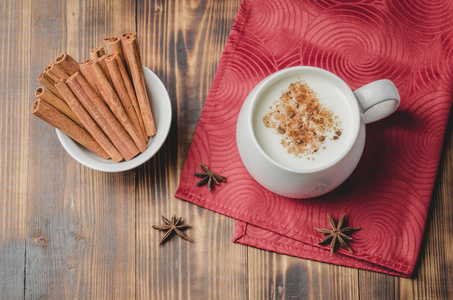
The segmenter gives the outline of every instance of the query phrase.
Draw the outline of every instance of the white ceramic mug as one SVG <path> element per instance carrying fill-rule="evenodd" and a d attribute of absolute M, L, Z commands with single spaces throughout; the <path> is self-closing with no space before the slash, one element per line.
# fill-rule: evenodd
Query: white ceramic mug
<path fill-rule="evenodd" d="M 285 69 L 272 74 L 259 83 L 251 92 L 246 99 L 242 107 L 238 118 L 236 135 L 238 148 L 242 161 L 253 178 L 265 188 L 277 194 L 293 198 L 309 198 L 319 196 L 328 192 L 337 187 L 349 177 L 357 165 L 363 152 L 365 140 L 365 124 L 379 120 L 393 113 L 398 108 L 400 101 L 400 96 L 394 83 L 386 79 L 375 81 L 356 90 L 352 91 L 344 81 L 334 74 L 322 69 L 308 66 L 300 66 Z M 253 115 L 261 97 L 272 84 L 289 76 L 297 76 L 301 74 L 313 74 L 333 83 L 338 90 L 345 96 L 352 110 L 350 125 L 352 135 L 344 152 L 334 161 L 320 168 L 308 170 L 292 169 L 277 162 L 268 155 L 259 144 L 255 135 L 253 123 Z"/>

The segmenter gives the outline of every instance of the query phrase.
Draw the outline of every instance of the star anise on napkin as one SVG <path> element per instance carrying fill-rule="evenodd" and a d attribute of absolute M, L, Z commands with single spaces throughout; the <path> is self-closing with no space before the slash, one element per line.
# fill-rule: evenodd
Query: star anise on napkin
<path fill-rule="evenodd" d="M 336 247 L 337 241 L 339 241 L 340 245 L 344 247 L 353 253 L 353 250 L 347 245 L 346 241 L 351 241 L 352 239 L 349 235 L 356 231 L 360 230 L 362 228 L 352 227 L 348 227 L 342 228 L 344 220 L 346 213 L 344 213 L 336 226 L 335 223 L 329 214 L 327 214 L 329 221 L 332 230 L 328 229 L 324 229 L 314 228 L 319 232 L 328 235 L 324 239 L 317 243 L 323 245 L 330 243 L 331 250 L 330 255 L 332 256 L 334 251 Z"/>
<path fill-rule="evenodd" d="M 152 227 L 157 230 L 166 231 L 164 235 L 163 235 L 159 244 L 159 245 L 165 242 L 171 235 L 174 232 L 181 237 L 191 242 L 192 242 L 192 239 L 190 238 L 181 231 L 190 227 L 189 225 L 182 225 L 182 217 L 181 217 L 177 219 L 175 215 L 171 219 L 171 221 L 162 215 L 162 219 L 165 224 L 163 225 L 153 225 Z"/>
<path fill-rule="evenodd" d="M 195 172 L 194 175 L 197 177 L 202 178 L 197 184 L 198 187 L 202 186 L 206 184 L 208 185 L 208 189 L 211 190 L 212 188 L 212 182 L 219 186 L 220 182 L 226 182 L 226 178 L 220 175 L 214 173 L 210 171 L 208 167 L 205 164 L 201 163 L 200 165 L 204 173 L 199 172 Z"/>

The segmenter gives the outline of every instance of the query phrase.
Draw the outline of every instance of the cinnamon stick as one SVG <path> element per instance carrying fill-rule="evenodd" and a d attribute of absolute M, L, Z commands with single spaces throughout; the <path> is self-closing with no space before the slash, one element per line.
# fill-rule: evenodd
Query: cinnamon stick
<path fill-rule="evenodd" d="M 120 162 L 123 158 L 116 148 L 98 125 L 91 116 L 82 105 L 79 100 L 73 93 L 64 80 L 60 80 L 55 85 L 66 101 L 67 103 L 80 120 L 87 130 L 92 136 L 112 159 L 116 162 Z M 80 73 L 76 72 L 73 76 Z"/>
<path fill-rule="evenodd" d="M 56 65 L 52 62 L 53 63 L 50 63 L 46 69 L 48 76 L 55 82 L 56 82 L 61 79 L 65 79 L 69 77 L 60 67 Z"/>
<path fill-rule="evenodd" d="M 62 97 L 61 95 L 55 87 L 54 84 L 56 83 L 51 79 L 49 78 L 46 71 L 43 71 L 38 77 L 38 82 L 39 82 L 50 91 L 55 95 L 61 99 L 62 99 Z"/>
<path fill-rule="evenodd" d="M 126 36 L 122 41 L 123 48 L 126 60 L 129 65 L 129 71 L 131 75 L 134 86 L 136 93 L 139 105 L 142 115 L 145 127 L 146 132 L 148 136 L 154 136 L 156 133 L 156 129 L 147 93 L 145 83 L 142 63 L 140 57 L 138 49 L 138 42 L 131 36 Z"/>
<path fill-rule="evenodd" d="M 107 78 L 110 84 L 112 84 L 111 77 L 110 75 L 105 61 L 106 55 L 102 55 L 96 59 L 97 63 L 101 66 L 102 70 Z"/>
<path fill-rule="evenodd" d="M 113 88 L 110 84 L 101 67 L 97 61 L 87 66 L 87 69 L 91 72 L 100 91 L 104 99 L 111 110 L 121 124 L 132 139 L 140 151 L 140 152 L 144 152 L 147 147 L 144 141 L 140 137 L 132 124 L 125 111 Z"/>
<path fill-rule="evenodd" d="M 57 66 L 65 72 L 66 74 L 71 75 L 78 71 L 79 70 L 79 66 L 78 62 L 69 55 L 67 53 L 63 53 L 61 54 L 55 58 L 54 63 Z"/>
<path fill-rule="evenodd" d="M 104 39 L 104 47 L 106 51 L 106 54 L 118 53 L 119 56 L 123 63 L 124 64 L 125 63 L 124 58 L 121 42 L 121 39 L 117 37 L 110 37 L 112 38 L 108 38 Z"/>
<path fill-rule="evenodd" d="M 84 77 L 79 73 L 74 73 L 66 82 L 88 112 L 99 125 L 125 159 L 129 160 L 139 153 L 139 151 L 132 140 L 112 113 L 107 106 L 104 101 L 99 98 Z"/>
<path fill-rule="evenodd" d="M 74 140 L 78 143 L 105 159 L 109 159 L 109 156 L 87 131 L 79 126 L 66 116 L 50 105 L 41 99 L 38 98 L 33 104 L 31 109 L 31 113 L 53 126 L 57 128 Z"/>
<path fill-rule="evenodd" d="M 116 57 L 118 67 L 122 77 L 125 86 L 129 97 L 136 113 L 139 123 L 140 127 L 143 132 L 145 132 L 145 142 L 148 142 L 148 137 L 145 130 L 143 119 L 138 102 L 136 96 L 134 88 L 125 66 L 118 54 Z"/>
<path fill-rule="evenodd" d="M 121 37 L 122 43 L 123 45 L 123 40 L 132 39 L 135 41 L 138 51 L 138 55 L 141 62 L 141 56 L 136 32 L 129 32 L 127 33 L 123 33 Z M 126 66 L 127 66 L 129 70 L 129 67 L 128 62 L 126 62 Z M 124 47 L 122 44 L 123 48 L 123 54 L 124 52 Z"/>
<path fill-rule="evenodd" d="M 77 117 L 65 102 L 61 99 L 53 94 L 53 93 L 42 87 L 40 87 L 35 91 L 34 96 L 36 98 L 38 98 L 46 102 L 63 114 L 69 118 L 83 128 L 85 128 Z"/>
<path fill-rule="evenodd" d="M 91 86 L 95 91 L 97 95 L 103 99 L 98 87 L 97 86 L 95 80 L 95 79 L 92 74 L 88 71 L 87 67 L 94 62 L 95 59 L 89 59 L 79 64 L 80 69 L 82 74 L 87 81 L 88 81 Z"/>
<path fill-rule="evenodd" d="M 137 39 L 137 33 L 135 32 L 127 32 L 122 34 L 122 38 L 126 38 L 131 37 L 134 39 Z"/>
<path fill-rule="evenodd" d="M 95 48 L 90 51 L 90 59 L 94 59 L 106 54 L 104 48 L 102 47 L 97 47 L 99 48 Z"/>
<path fill-rule="evenodd" d="M 144 130 L 140 125 L 137 114 L 134 107 L 131 102 L 120 71 L 118 64 L 117 58 L 120 55 L 116 52 L 111 54 L 110 54 L 105 58 L 105 62 L 112 80 L 113 85 L 127 115 L 128 116 L 137 132 L 145 143 L 149 140 Z"/>

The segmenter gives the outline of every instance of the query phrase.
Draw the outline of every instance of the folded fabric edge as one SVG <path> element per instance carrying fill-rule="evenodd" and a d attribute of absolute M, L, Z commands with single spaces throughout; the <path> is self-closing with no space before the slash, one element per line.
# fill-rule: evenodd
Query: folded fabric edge
<path fill-rule="evenodd" d="M 323 261 L 315 257 L 311 257 L 309 252 L 295 255 L 287 251 L 293 248 L 283 245 L 281 247 L 286 247 L 285 252 L 276 249 L 276 245 L 272 245 L 275 248 L 265 249 L 270 246 L 269 241 L 261 241 L 263 246 L 258 247 L 251 243 L 254 239 L 260 240 L 259 239 L 250 235 L 247 231 L 247 226 L 235 230 L 235 233 L 233 242 L 255 247 L 274 252 L 312 260 L 340 265 L 388 274 L 407 278 L 411 277 L 413 271 L 415 266 L 407 266 L 401 263 L 397 263 L 385 260 L 385 259 L 368 254 L 366 254 L 373 262 L 358 258 L 350 257 L 351 256 L 341 255 L 342 259 L 338 261 L 330 260 L 329 250 L 324 250 L 302 242 L 302 241 L 283 236 L 278 233 L 264 229 L 265 230 L 280 237 L 286 238 L 300 244 L 315 249 L 309 251 L 321 251 L 317 253 L 325 256 Z M 245 223 L 249 226 L 253 226 L 261 228 L 259 225 L 251 223 L 250 221 L 240 217 L 231 212 L 229 208 L 225 207 L 213 202 L 208 201 L 198 195 L 194 195 L 180 186 L 175 194 L 176 198 L 187 201 L 214 212 L 236 219 L 238 225 L 238 222 Z M 348 264 L 346 265 L 344 260 L 350 260 L 354 262 L 361 262 L 365 266 L 358 267 L 353 264 Z M 238 231 L 242 230 L 242 236 L 235 237 Z M 297 252 L 301 252 L 299 248 L 292 249 Z M 394 268 L 389 268 L 388 265 L 394 265 Z M 386 262 L 387 266 L 381 264 Z M 248 245 L 244 241 L 249 241 Z"/>
<path fill-rule="evenodd" d="M 320 249 L 311 245 L 286 237 L 279 235 L 279 239 L 286 239 L 297 246 L 290 246 L 260 237 L 253 236 L 247 229 L 250 226 L 259 227 L 241 221 L 237 221 L 234 235 L 233 242 L 244 245 L 289 256 L 342 266 L 376 272 L 400 277 L 409 278 L 411 277 L 413 270 L 403 271 L 393 269 L 377 264 L 366 261 L 361 259 L 345 256 L 340 253 L 336 253 L 331 258 L 330 253 L 330 249 Z"/>

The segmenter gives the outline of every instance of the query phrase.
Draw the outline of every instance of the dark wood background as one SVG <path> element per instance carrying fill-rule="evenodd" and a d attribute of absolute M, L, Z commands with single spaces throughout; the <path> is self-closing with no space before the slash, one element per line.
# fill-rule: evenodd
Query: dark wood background
<path fill-rule="evenodd" d="M 453 165 L 452 117 L 450 118 L 418 267 L 414 279 L 406 279 L 284 256 L 231 243 L 236 221 L 174 198 L 181 170 L 205 100 L 229 32 L 240 4 L 239 0 L 148 1 L 92 0 L 64 1 L 0 0 L 0 58 L 0 96 L 0 299 L 58 299 L 69 298 L 92 299 L 281 299 L 314 298 L 365 299 L 418 298 L 445 299 L 453 297 L 453 211 L 452 203 Z M 103 38 L 121 34 L 128 31 L 137 31 L 144 61 L 161 79 L 169 91 L 173 107 L 173 122 L 169 137 L 160 152 L 146 164 L 134 170 L 116 174 L 97 172 L 80 165 L 63 150 L 52 128 L 29 113 L 39 74 L 54 57 L 65 50 L 80 61 L 87 58 L 89 49 L 101 45 Z M 157 246 L 162 233 L 152 230 L 151 225 L 160 223 L 160 214 L 181 216 L 194 227 L 186 231 L 195 241 L 190 243 L 177 237 L 162 246 Z"/>

